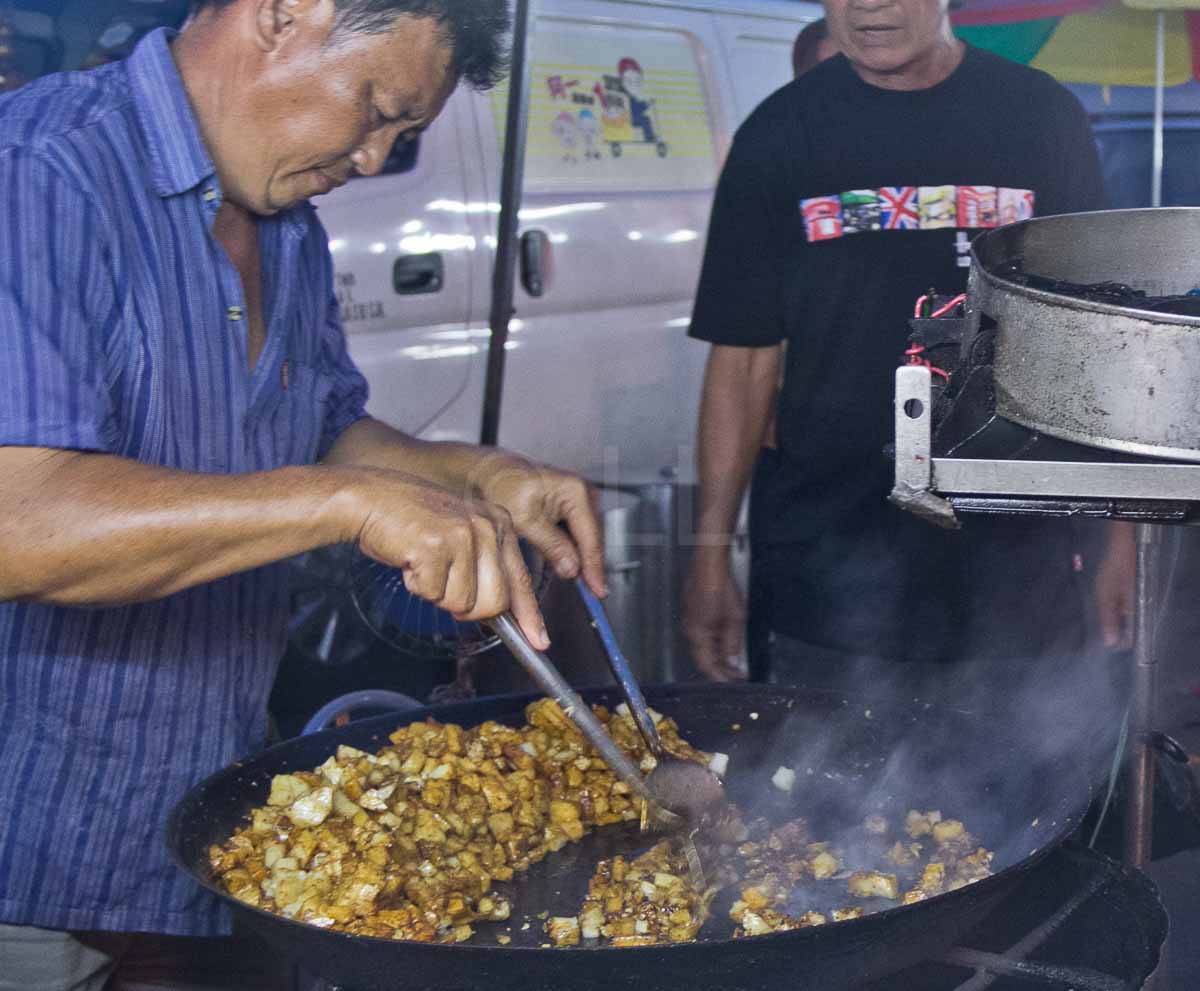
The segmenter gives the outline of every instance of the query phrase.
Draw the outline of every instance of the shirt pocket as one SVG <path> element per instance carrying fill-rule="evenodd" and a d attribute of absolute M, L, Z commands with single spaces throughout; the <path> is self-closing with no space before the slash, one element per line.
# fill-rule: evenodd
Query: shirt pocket
<path fill-rule="evenodd" d="M 290 359 L 281 366 L 281 382 L 276 401 L 262 421 L 266 435 L 261 441 L 270 451 L 271 467 L 315 464 L 326 420 L 333 382 L 321 365 Z"/>

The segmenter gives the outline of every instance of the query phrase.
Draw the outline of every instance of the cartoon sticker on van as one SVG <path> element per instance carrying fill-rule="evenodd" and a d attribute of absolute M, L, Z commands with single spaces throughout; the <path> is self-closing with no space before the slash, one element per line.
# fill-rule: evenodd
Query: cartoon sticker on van
<path fill-rule="evenodd" d="M 592 110 L 585 108 L 579 112 L 578 121 L 578 130 L 583 148 L 583 154 L 586 159 L 600 159 L 602 155 L 599 149 L 603 135 L 603 126 Z"/>
<path fill-rule="evenodd" d="M 563 153 L 563 162 L 578 162 L 578 157 L 576 153 L 580 142 L 580 129 L 574 115 L 564 110 L 558 114 L 551 125 L 551 129 L 561 146 Z"/>
<path fill-rule="evenodd" d="M 535 37 L 530 98 L 530 127 L 526 153 L 526 181 L 532 187 L 673 189 L 709 187 L 714 181 L 719 160 L 708 108 L 708 95 L 693 39 L 685 33 L 654 29 L 636 32 L 637 37 L 607 27 L 566 25 L 556 21 Z M 501 149 L 507 109 L 507 88 L 503 83 L 492 91 L 490 100 Z"/>
<path fill-rule="evenodd" d="M 644 73 L 638 60 L 627 55 L 619 60 L 616 75 L 605 74 L 601 84 L 597 84 L 596 91 L 604 111 L 605 132 L 604 136 L 614 157 L 619 157 L 625 145 L 645 145 L 653 147 L 659 157 L 667 157 L 670 146 L 661 138 L 654 111 L 656 100 L 647 94 Z"/>
<path fill-rule="evenodd" d="M 669 146 L 661 137 L 655 114 L 656 100 L 647 95 L 645 77 L 639 60 L 626 55 L 618 61 L 616 74 L 604 74 L 592 87 L 590 93 L 580 86 L 580 79 L 569 79 L 559 73 L 548 75 L 545 81 L 551 104 L 560 108 L 549 126 L 563 151 L 562 161 L 573 163 L 581 161 L 577 151 L 582 144 L 584 161 L 602 159 L 600 146 L 606 143 L 613 158 L 620 157 L 626 146 L 640 145 L 653 147 L 659 158 L 669 155 Z M 571 104 L 576 110 L 566 109 L 563 104 Z"/>

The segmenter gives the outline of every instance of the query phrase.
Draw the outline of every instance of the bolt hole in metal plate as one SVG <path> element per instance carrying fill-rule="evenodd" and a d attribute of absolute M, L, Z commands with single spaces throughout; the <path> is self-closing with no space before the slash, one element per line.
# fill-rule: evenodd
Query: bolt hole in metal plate
<path fill-rule="evenodd" d="M 1200 317 L 1083 299 L 1021 284 L 1021 274 L 1080 284 L 1121 283 L 1155 296 L 1185 295 L 1200 287 L 1200 208 L 1110 211 L 1041 218 L 987 232 L 973 242 L 968 318 L 978 323 L 985 314 L 998 326 L 995 371 L 998 414 L 1040 433 L 1077 443 L 1132 454 L 1200 462 Z"/>

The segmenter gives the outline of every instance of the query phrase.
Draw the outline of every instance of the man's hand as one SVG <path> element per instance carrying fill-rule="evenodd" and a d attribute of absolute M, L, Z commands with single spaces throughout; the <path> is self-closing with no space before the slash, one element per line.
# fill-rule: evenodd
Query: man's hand
<path fill-rule="evenodd" d="M 550 642 L 517 541 L 517 530 L 509 513 L 502 507 L 482 500 L 464 499 L 443 488 L 394 471 L 360 468 L 353 488 L 353 538 L 364 555 L 401 570 L 407 591 L 431 602 L 463 621 L 485 620 L 510 610 L 534 646 L 544 650 Z"/>
<path fill-rule="evenodd" d="M 499 450 L 458 443 L 421 441 L 368 417 L 347 428 L 325 457 L 325 465 L 363 470 L 382 469 L 410 481 L 427 483 L 471 518 L 471 531 L 490 526 L 507 539 L 499 542 L 500 578 L 512 585 L 511 609 L 530 641 L 543 649 L 549 644 L 515 537 L 525 538 L 541 552 L 559 576 L 569 579 L 582 574 L 596 595 L 606 595 L 601 530 L 591 491 L 582 479 Z M 484 580 L 485 597 L 463 616 L 485 618 L 499 614 L 494 604 L 505 600 L 502 590 L 494 592 L 482 560 L 477 578 Z M 430 591 L 438 592 L 439 571 L 413 578 L 432 583 Z M 456 603 L 470 584 L 464 577 L 453 586 Z M 397 536 L 398 543 L 388 553 L 408 546 L 407 537 Z M 455 548 L 465 547 L 461 533 L 450 541 Z M 387 503 L 374 508 L 373 519 L 386 512 Z M 484 554 L 490 542 L 485 533 L 480 546 Z M 401 513 L 403 504 L 393 507 Z"/>
<path fill-rule="evenodd" d="M 691 649 L 692 661 L 703 676 L 711 681 L 728 682 L 745 680 L 747 673 L 737 660 L 743 652 L 746 615 L 745 606 L 730 569 L 728 547 L 698 547 L 691 561 L 684 591 L 684 633 Z"/>
<path fill-rule="evenodd" d="M 519 535 L 538 549 L 561 579 L 569 580 L 581 575 L 593 592 L 600 596 L 609 594 L 604 571 L 603 545 L 594 489 L 579 477 L 525 460 L 504 452 L 497 452 L 482 460 L 470 480 L 482 497 L 507 511 Z"/>
<path fill-rule="evenodd" d="M 1133 525 L 1113 522 L 1110 526 L 1105 554 L 1094 580 L 1094 592 L 1102 641 L 1105 647 L 1112 649 L 1128 649 L 1132 647 L 1137 553 Z"/>

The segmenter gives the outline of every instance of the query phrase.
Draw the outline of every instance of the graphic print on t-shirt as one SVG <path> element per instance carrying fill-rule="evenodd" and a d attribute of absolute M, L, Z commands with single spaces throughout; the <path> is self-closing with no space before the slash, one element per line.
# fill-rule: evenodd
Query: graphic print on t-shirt
<path fill-rule="evenodd" d="M 881 209 L 876 189 L 863 189 L 844 192 L 840 195 L 843 234 L 879 230 Z"/>
<path fill-rule="evenodd" d="M 833 239 L 843 236 L 843 227 L 841 211 L 841 200 L 839 196 L 826 196 L 806 199 L 801 202 L 801 208 L 806 231 L 807 241 L 812 242 Z"/>
<path fill-rule="evenodd" d="M 958 190 L 957 205 L 957 228 L 991 228 L 997 225 L 997 188 L 990 186 L 959 186 Z"/>
<path fill-rule="evenodd" d="M 952 228 L 957 226 L 956 186 L 920 186 L 918 194 L 920 225 L 921 230 Z"/>
<path fill-rule="evenodd" d="M 978 185 L 939 185 L 935 186 L 886 186 L 875 189 L 853 189 L 838 194 L 801 199 L 800 206 L 807 242 L 825 241 L 859 233 L 880 231 L 988 228 L 1030 219 L 1034 216 L 1035 194 L 1030 190 Z"/>
<path fill-rule="evenodd" d="M 917 201 L 918 187 L 907 186 L 905 187 L 883 187 L 878 190 L 878 196 L 881 208 L 881 216 L 883 227 L 889 230 L 911 230 L 920 228 Z"/>
<path fill-rule="evenodd" d="M 998 199 L 999 221 L 1001 225 L 1027 220 L 1032 218 L 1034 214 L 1034 194 L 1028 190 L 1000 188 L 998 192 Z"/>

